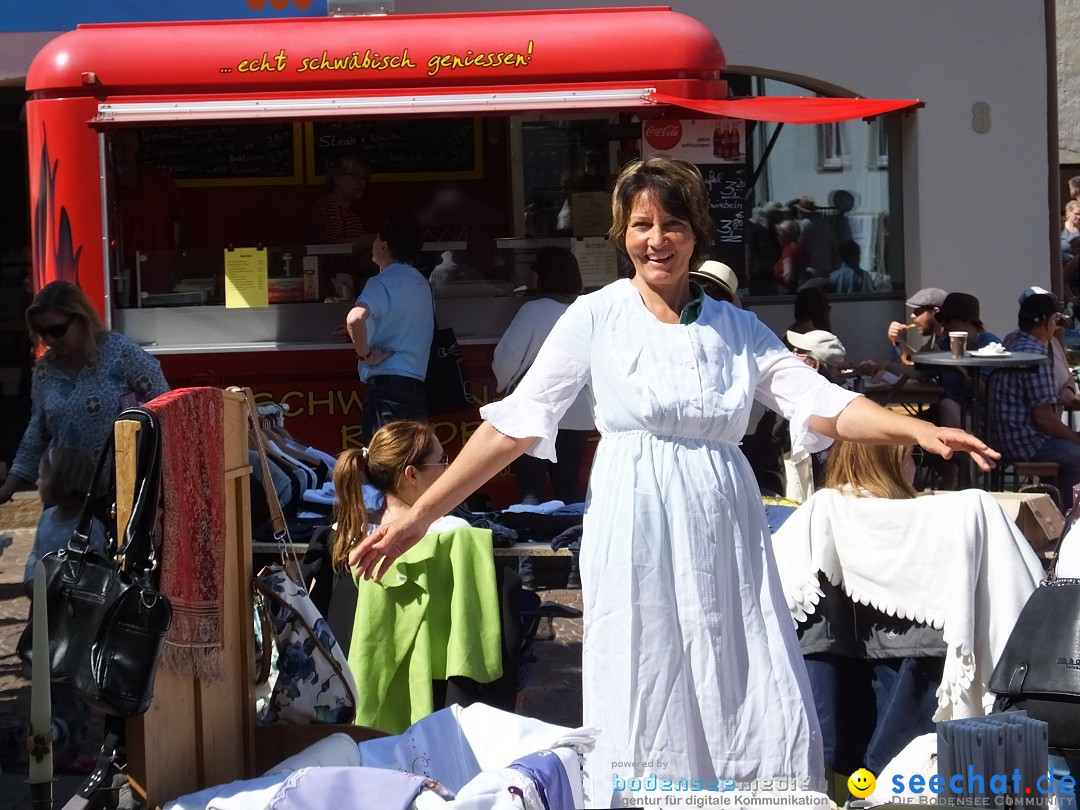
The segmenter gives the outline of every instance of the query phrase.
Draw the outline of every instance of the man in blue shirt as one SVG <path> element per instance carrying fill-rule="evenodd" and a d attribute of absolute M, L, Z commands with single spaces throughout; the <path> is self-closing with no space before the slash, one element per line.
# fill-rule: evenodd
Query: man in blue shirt
<path fill-rule="evenodd" d="M 1031 368 L 1006 368 L 996 371 L 991 378 L 989 406 L 990 422 L 990 444 L 1001 453 L 1003 462 L 1026 461 L 1045 461 L 1060 464 L 1058 483 L 1065 509 L 1071 508 L 1073 487 L 1080 481 L 1080 436 L 1062 422 L 1057 410 L 1058 392 L 1054 379 L 1053 363 L 1048 362 Z M 1034 294 L 1023 300 L 1018 315 L 1019 330 L 1007 336 L 1004 346 L 1009 352 L 1032 352 L 1045 354 L 1060 317 L 1056 298 L 1050 294 Z"/>
<path fill-rule="evenodd" d="M 426 419 L 425 381 L 434 327 L 434 313 L 431 289 L 426 279 L 412 264 L 421 253 L 422 239 L 418 228 L 410 221 L 395 219 L 383 226 L 373 243 L 372 259 L 380 269 L 379 274 L 369 280 L 346 318 L 346 327 L 357 354 L 359 376 L 368 388 L 362 419 L 365 442 L 384 424 L 395 419 Z"/>

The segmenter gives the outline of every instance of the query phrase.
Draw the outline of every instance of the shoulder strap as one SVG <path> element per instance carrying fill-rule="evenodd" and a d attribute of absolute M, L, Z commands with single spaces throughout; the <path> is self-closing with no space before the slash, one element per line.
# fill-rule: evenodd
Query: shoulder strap
<path fill-rule="evenodd" d="M 117 559 L 120 566 L 133 573 L 151 573 L 157 566 L 154 537 L 160 493 L 161 469 L 161 434 L 159 422 L 155 413 L 143 407 L 127 408 L 119 414 L 116 421 L 134 421 L 139 425 L 136 454 L 135 485 L 131 516 L 124 531 L 121 545 L 117 553 Z"/>
<path fill-rule="evenodd" d="M 96 505 L 102 492 L 102 482 L 103 474 L 107 466 L 114 481 L 115 466 L 108 466 L 108 462 L 115 452 L 114 434 L 110 431 L 106 442 L 99 454 L 94 474 L 87 490 L 79 520 L 68 542 L 68 550 L 84 554 L 89 546 Z M 108 542 L 106 552 L 110 557 L 115 553 L 116 533 L 114 528 L 106 527 Z M 111 482 L 109 490 L 115 489 L 115 484 Z"/>
<path fill-rule="evenodd" d="M 257 417 L 257 406 L 250 388 L 230 387 L 230 391 L 243 394 L 247 402 L 247 411 L 252 434 L 259 457 L 264 490 L 270 514 L 275 542 L 278 544 L 282 557 L 282 563 L 291 574 L 299 571 L 299 562 L 291 548 L 288 527 L 273 482 L 267 457 L 263 432 Z"/>
<path fill-rule="evenodd" d="M 1054 547 L 1054 553 L 1047 574 L 1046 582 L 1051 583 L 1056 582 L 1056 569 L 1060 556 L 1063 543 L 1066 537 L 1080 518 L 1080 500 L 1079 498 L 1070 511 L 1066 519 L 1061 533 Z"/>

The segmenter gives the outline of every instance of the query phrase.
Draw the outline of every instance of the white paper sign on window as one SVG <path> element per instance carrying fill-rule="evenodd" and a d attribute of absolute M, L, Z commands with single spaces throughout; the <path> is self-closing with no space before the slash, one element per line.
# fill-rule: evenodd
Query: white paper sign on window
<path fill-rule="evenodd" d="M 578 263 L 584 289 L 597 289 L 617 279 L 617 260 L 614 246 L 604 237 L 587 237 L 579 239 L 574 239 L 572 251 Z"/>

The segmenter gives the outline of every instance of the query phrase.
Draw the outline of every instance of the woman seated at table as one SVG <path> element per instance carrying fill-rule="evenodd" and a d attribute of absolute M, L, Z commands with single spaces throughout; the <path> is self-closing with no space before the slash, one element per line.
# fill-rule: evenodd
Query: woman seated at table
<path fill-rule="evenodd" d="M 382 583 L 354 580 L 347 572 L 348 552 L 380 524 L 399 518 L 444 472 L 450 460 L 429 425 L 422 421 L 396 420 L 378 429 L 367 447 L 344 450 L 334 467 L 336 533 L 332 548 L 333 567 L 342 576 L 333 598 L 340 601 L 342 590 L 354 599 L 352 630 L 347 648 L 349 665 L 361 690 L 356 722 L 396 734 L 438 708 L 455 702 L 465 705 L 479 698 L 479 685 L 499 682 L 497 694 L 483 693 L 484 702 L 499 703 L 504 693 L 516 694 L 517 670 L 503 672 L 500 608 L 490 531 L 474 529 L 460 517 L 441 517 L 429 526 L 427 538 L 399 560 L 396 571 Z"/>
<path fill-rule="evenodd" d="M 985 713 L 993 699 L 986 686 L 992 667 L 1023 604 L 1042 576 L 1041 564 L 1022 535 L 989 494 L 975 490 L 917 498 L 912 482 L 923 451 L 909 446 L 873 446 L 837 440 L 828 461 L 825 487 L 797 509 L 774 535 L 774 550 L 787 600 L 795 619 L 825 744 L 826 763 L 840 773 L 850 773 L 863 766 L 878 774 L 914 737 L 934 730 L 934 721 Z"/>
<path fill-rule="evenodd" d="M 920 623 L 890 615 L 854 601 L 837 585 L 832 585 L 823 574 L 818 577 L 824 596 L 814 613 L 798 624 L 798 632 L 814 695 L 825 744 L 826 763 L 840 773 L 851 773 L 863 765 L 876 774 L 914 737 L 934 730 L 931 718 L 936 707 L 935 691 L 940 683 L 945 647 L 941 631 Z M 875 446 L 836 441 L 828 460 L 824 487 L 854 498 L 913 499 L 916 495 L 913 482 L 920 450 L 907 446 L 883 445 Z"/>

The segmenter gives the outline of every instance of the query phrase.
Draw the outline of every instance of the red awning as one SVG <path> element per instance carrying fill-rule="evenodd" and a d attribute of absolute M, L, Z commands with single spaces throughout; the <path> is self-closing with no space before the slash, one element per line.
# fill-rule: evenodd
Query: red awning
<path fill-rule="evenodd" d="M 781 97 L 758 97 L 726 100 L 696 99 L 675 96 L 663 93 L 650 93 L 648 99 L 656 102 L 673 105 L 709 114 L 739 119 L 796 124 L 820 124 L 846 120 L 865 119 L 900 110 L 920 107 L 925 104 L 920 100 L 871 99 L 861 98 Z"/>

